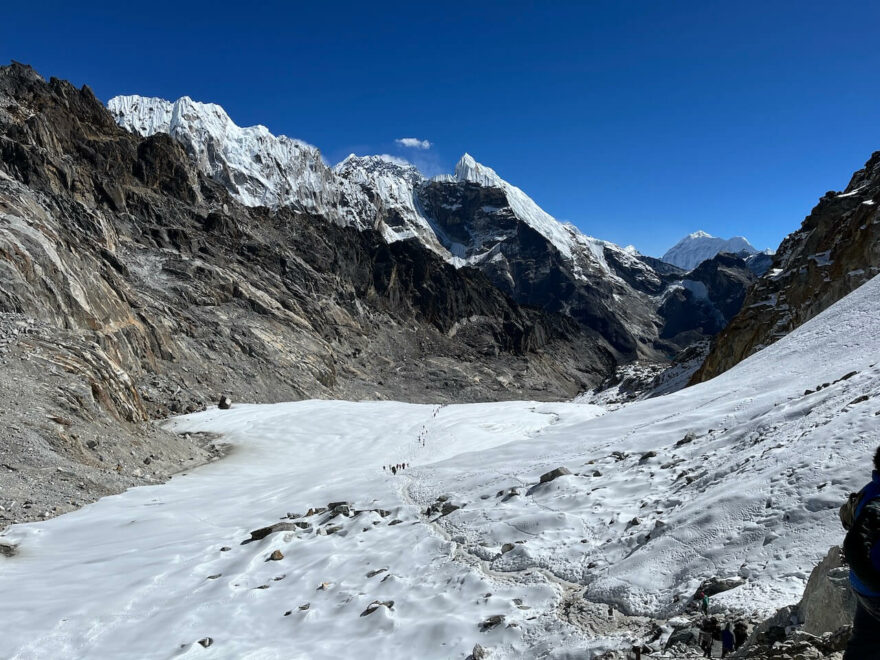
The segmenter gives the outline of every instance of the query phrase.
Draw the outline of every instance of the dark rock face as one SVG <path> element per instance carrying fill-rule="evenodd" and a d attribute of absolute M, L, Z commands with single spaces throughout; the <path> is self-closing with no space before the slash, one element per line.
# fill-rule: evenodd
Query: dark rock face
<path fill-rule="evenodd" d="M 759 279 L 749 291 L 741 310 L 718 337 L 712 351 L 692 382 L 701 382 L 722 373 L 761 348 L 772 343 L 817 315 L 875 275 L 880 269 L 880 152 L 875 152 L 862 170 L 857 171 L 843 193 L 827 192 L 799 229 L 783 241 L 774 257 L 771 269 Z"/>
<path fill-rule="evenodd" d="M 569 260 L 553 244 L 529 225 L 517 218 L 502 190 L 463 181 L 428 181 L 417 192 L 421 206 L 436 224 L 435 230 L 446 248 L 456 256 L 463 258 L 479 257 L 476 265 L 495 285 L 521 304 L 540 308 L 548 312 L 567 315 L 602 338 L 620 359 L 627 360 L 643 356 L 656 357 L 672 351 L 655 347 L 656 331 L 654 305 L 648 296 L 662 291 L 664 283 L 647 265 L 633 258 L 624 263 L 621 255 L 606 248 L 604 257 L 611 273 L 602 270 L 586 246 Z"/>
<path fill-rule="evenodd" d="M 743 258 L 730 254 L 721 253 L 703 262 L 682 279 L 682 287 L 674 290 L 668 295 L 658 311 L 664 322 L 660 337 L 674 341 L 679 345 L 687 345 L 720 332 L 740 309 L 749 287 L 757 279 Z"/>

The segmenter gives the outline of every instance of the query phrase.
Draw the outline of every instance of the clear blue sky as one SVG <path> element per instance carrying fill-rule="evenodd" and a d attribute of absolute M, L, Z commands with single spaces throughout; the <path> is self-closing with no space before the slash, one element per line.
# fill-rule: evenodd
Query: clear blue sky
<path fill-rule="evenodd" d="M 450 170 L 465 150 L 527 192 L 553 216 L 576 223 L 586 233 L 658 255 L 688 232 L 702 229 L 719 236 L 745 235 L 758 247 L 773 247 L 795 229 L 825 190 L 842 188 L 880 144 L 880 54 L 876 29 L 880 22 L 880 2 L 749 2 L 632 0 L 567 2 L 326 2 L 233 3 L 220 0 L 210 3 L 82 3 L 11 2 L 4 6 L 0 32 L 0 62 L 14 59 L 33 65 L 40 73 L 90 85 L 100 99 L 127 92 L 173 99 L 183 95 L 221 104 L 239 125 L 258 123 L 317 145 L 331 163 L 350 153 L 388 153 L 413 159 L 429 174 Z M 394 142 L 405 136 L 431 141 L 430 150 L 405 149 Z"/>

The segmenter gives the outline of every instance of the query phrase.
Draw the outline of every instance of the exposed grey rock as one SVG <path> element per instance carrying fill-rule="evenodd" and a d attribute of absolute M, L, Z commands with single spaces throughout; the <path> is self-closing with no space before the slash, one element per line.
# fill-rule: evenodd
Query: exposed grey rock
<path fill-rule="evenodd" d="M 376 600 L 369 604 L 365 610 L 361 613 L 361 617 L 367 616 L 371 614 L 381 607 L 385 607 L 389 609 L 389 610 L 393 610 L 394 602 L 393 600 L 384 601 L 380 601 Z"/>
<path fill-rule="evenodd" d="M 540 479 L 540 483 L 547 483 L 552 481 L 561 476 L 568 475 L 572 474 L 565 466 L 561 466 L 541 475 Z"/>
<path fill-rule="evenodd" d="M 228 396 L 224 395 L 219 398 L 218 404 L 218 408 L 223 410 L 230 409 L 232 404 L 231 400 Z"/>
<path fill-rule="evenodd" d="M 506 619 L 505 615 L 501 614 L 497 614 L 489 617 L 484 620 L 479 624 L 479 628 L 481 632 L 485 632 L 489 630 L 493 629 L 503 624 Z"/>
<path fill-rule="evenodd" d="M 464 505 L 457 505 L 450 502 L 444 502 L 440 510 L 441 516 L 446 516 L 455 511 L 460 509 Z"/>
<path fill-rule="evenodd" d="M 272 525 L 254 530 L 250 532 L 251 538 L 248 540 L 252 541 L 261 540 L 274 533 L 286 531 L 294 531 L 299 528 L 295 523 L 289 522 L 279 522 Z"/>
<path fill-rule="evenodd" d="M 745 584 L 746 579 L 736 576 L 735 577 L 723 578 L 715 577 L 705 580 L 695 592 L 692 599 L 698 600 L 698 595 L 702 592 L 711 597 L 720 593 L 736 588 Z"/>
<path fill-rule="evenodd" d="M 213 644 L 214 640 L 210 637 L 206 637 L 204 638 L 199 640 L 198 643 L 202 646 L 206 648 L 211 646 Z"/>
<path fill-rule="evenodd" d="M 811 574 L 798 609 L 799 618 L 803 623 L 803 631 L 817 636 L 825 633 L 834 632 L 845 626 L 852 624 L 857 602 L 849 583 L 849 570 L 839 546 L 834 546 Z"/>

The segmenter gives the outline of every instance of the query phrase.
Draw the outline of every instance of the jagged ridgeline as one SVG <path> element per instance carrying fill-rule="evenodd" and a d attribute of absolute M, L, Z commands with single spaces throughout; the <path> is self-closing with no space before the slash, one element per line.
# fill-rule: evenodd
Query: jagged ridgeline
<path fill-rule="evenodd" d="M 176 101 L 123 95 L 109 100 L 108 107 L 119 124 L 143 136 L 168 133 L 181 144 L 203 174 L 223 185 L 242 205 L 294 208 L 345 226 L 377 230 L 388 243 L 415 240 L 456 267 L 475 267 L 518 303 L 569 316 L 580 325 L 600 335 L 604 347 L 619 361 L 669 358 L 694 341 L 713 335 L 730 314 L 720 313 L 713 296 L 687 293 L 678 282 L 686 271 L 586 235 L 546 213 L 522 191 L 465 153 L 452 174 L 425 179 L 414 166 L 389 156 L 350 156 L 333 168 L 326 165 L 315 147 L 286 137 L 274 137 L 264 126 L 237 127 L 220 106 L 195 102 L 186 96 Z M 742 277 L 736 276 L 728 283 L 743 294 Z M 679 305 L 663 305 L 675 292 Z"/>

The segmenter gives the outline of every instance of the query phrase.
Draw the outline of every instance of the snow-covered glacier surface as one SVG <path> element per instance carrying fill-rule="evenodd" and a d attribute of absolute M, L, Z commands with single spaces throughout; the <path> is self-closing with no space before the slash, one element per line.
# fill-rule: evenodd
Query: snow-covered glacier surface
<path fill-rule="evenodd" d="M 683 606 L 703 578 L 740 576 L 745 584 L 713 598 L 713 607 L 763 613 L 797 601 L 812 567 L 842 536 L 836 510 L 845 495 L 870 477 L 870 457 L 879 437 L 880 350 L 880 279 L 874 279 L 804 326 L 710 382 L 612 411 L 574 403 L 513 403 L 437 406 L 382 402 L 309 401 L 271 405 L 239 405 L 178 418 L 171 423 L 180 432 L 217 432 L 232 448 L 229 456 L 158 486 L 137 488 L 46 522 L 10 527 L 0 541 L 18 546 L 18 555 L 0 560 L 1 657 L 195 657 L 206 652 L 197 642 L 210 637 L 213 658 L 462 657 L 478 642 L 497 658 L 554 657 L 629 644 L 641 634 L 638 615 L 669 616 Z M 291 528 L 245 544 L 251 531 L 290 516 Z M 350 503 L 350 515 L 309 512 L 338 500 Z M 561 465 L 573 472 L 541 485 L 539 476 Z M 592 602 L 611 604 L 614 614 L 590 617 Z M 583 615 L 573 620 L 562 603 L 576 603 Z M 382 466 L 409 463 L 396 477 Z"/>

